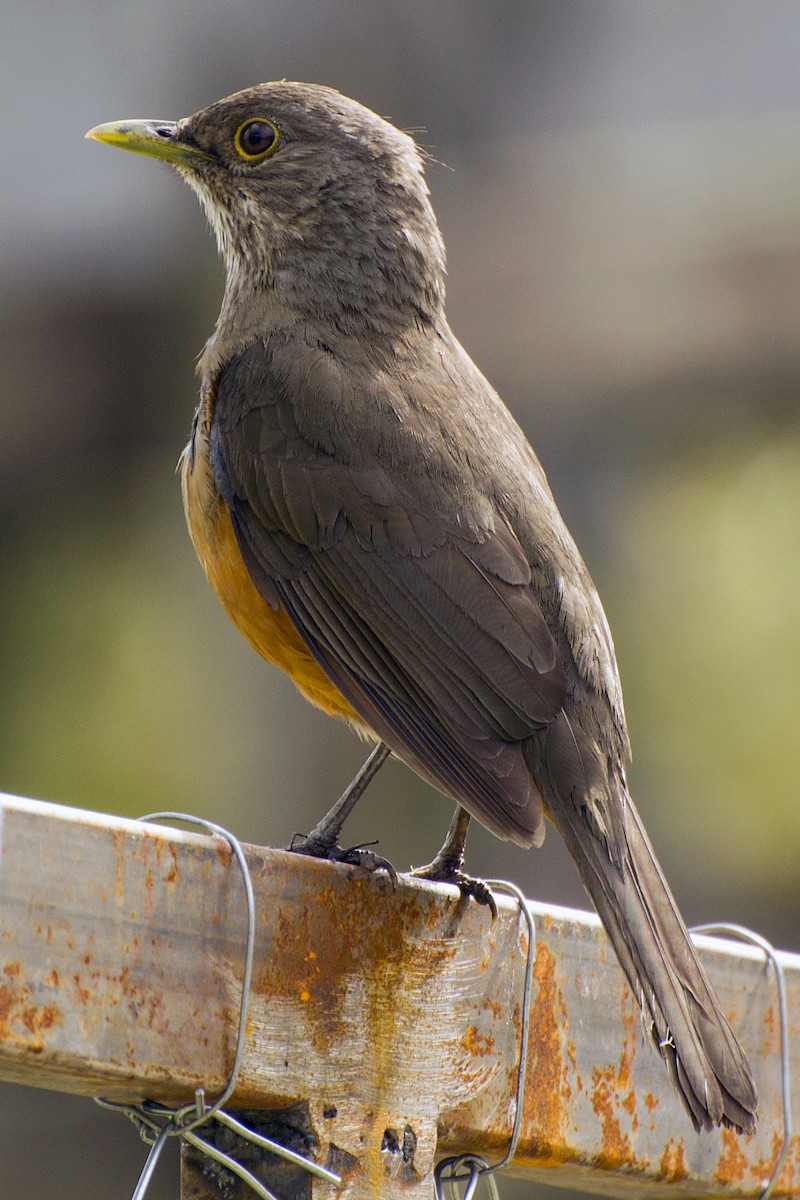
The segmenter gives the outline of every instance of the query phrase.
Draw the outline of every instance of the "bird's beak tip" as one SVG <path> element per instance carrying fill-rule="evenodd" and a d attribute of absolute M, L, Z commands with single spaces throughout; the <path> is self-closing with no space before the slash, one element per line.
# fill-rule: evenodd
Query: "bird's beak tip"
<path fill-rule="evenodd" d="M 115 121 L 99 124 L 90 129 L 85 133 L 85 138 L 113 144 L 123 144 L 131 141 L 135 130 L 137 133 L 150 122 Z"/>

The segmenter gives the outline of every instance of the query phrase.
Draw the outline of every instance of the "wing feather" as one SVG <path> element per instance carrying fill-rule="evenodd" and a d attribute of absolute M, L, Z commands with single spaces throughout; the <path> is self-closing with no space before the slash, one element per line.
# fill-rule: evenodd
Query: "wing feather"
<path fill-rule="evenodd" d="M 403 477 L 409 465 L 398 449 L 398 429 L 390 446 L 363 434 L 363 427 L 339 430 L 339 444 L 332 435 L 329 408 L 346 393 L 341 385 L 328 396 L 310 396 L 274 371 L 262 350 L 243 353 L 218 379 L 212 433 L 212 460 L 249 573 L 263 595 L 277 596 L 321 667 L 371 727 L 425 778 L 463 804 L 494 832 L 530 846 L 543 836 L 542 801 L 522 754 L 521 741 L 550 722 L 563 703 L 566 685 L 560 655 L 538 603 L 527 559 L 508 522 L 476 487 L 471 505 L 468 478 L 455 485 L 443 455 L 413 456 L 414 479 Z M 311 405 L 328 415 L 325 436 L 309 437 Z M 364 421 L 379 419 L 380 411 L 364 414 Z M 357 399 L 346 397 L 350 413 Z"/>

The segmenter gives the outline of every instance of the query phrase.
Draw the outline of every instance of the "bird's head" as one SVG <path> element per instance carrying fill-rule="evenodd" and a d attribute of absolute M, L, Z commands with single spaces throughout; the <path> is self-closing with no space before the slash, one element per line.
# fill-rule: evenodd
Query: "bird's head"
<path fill-rule="evenodd" d="M 444 301 L 444 249 L 424 181 L 422 156 L 412 138 L 358 103 L 327 87 L 278 81 L 245 89 L 177 122 L 153 120 L 111 122 L 92 129 L 86 137 L 165 160 L 178 170 L 201 198 L 226 265 L 230 298 L 271 290 L 279 300 L 296 308 L 339 319 L 380 316 L 388 302 L 394 315 L 417 321 L 434 320 Z"/>

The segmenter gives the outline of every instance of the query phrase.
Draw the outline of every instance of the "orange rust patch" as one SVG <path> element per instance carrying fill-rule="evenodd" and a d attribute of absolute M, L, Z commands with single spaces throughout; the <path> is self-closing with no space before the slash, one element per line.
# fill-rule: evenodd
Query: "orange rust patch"
<path fill-rule="evenodd" d="M 60 977 L 58 971 L 53 967 L 45 976 L 43 981 L 46 987 L 58 988 L 60 984 Z"/>
<path fill-rule="evenodd" d="M 483 1035 L 472 1025 L 468 1025 L 464 1036 L 461 1043 L 466 1051 L 472 1056 L 475 1056 L 493 1053 L 495 1048 L 495 1038 L 492 1034 Z"/>
<path fill-rule="evenodd" d="M 769 1004 L 766 1009 L 764 1016 L 764 1025 L 770 1035 L 774 1034 L 776 1027 L 776 1018 L 775 1009 L 773 1004 Z"/>
<path fill-rule="evenodd" d="M 648 1091 L 644 1096 L 644 1102 L 649 1112 L 653 1113 L 659 1104 L 658 1098 L 652 1093 Z"/>
<path fill-rule="evenodd" d="M 621 1001 L 622 1021 L 625 1034 L 620 1058 L 618 1084 L 621 1090 L 626 1090 L 621 1104 L 631 1118 L 631 1124 L 634 1134 L 638 1128 L 638 1116 L 636 1112 L 636 1097 L 633 1085 L 631 1070 L 636 1048 L 640 1015 L 639 1010 L 629 989 L 624 987 Z"/>
<path fill-rule="evenodd" d="M 114 898 L 117 903 L 122 900 L 124 893 L 124 870 L 127 857 L 125 850 L 127 835 L 120 829 L 112 829 L 111 834 L 111 840 L 114 851 L 115 859 Z"/>
<path fill-rule="evenodd" d="M 567 1056 L 574 1078 L 576 1088 L 579 1093 L 583 1093 L 583 1084 L 582 1077 L 578 1068 L 576 1050 L 574 1040 L 570 1038 L 567 1042 L 566 1048 Z M 571 1088 L 568 1093 L 571 1095 Z"/>
<path fill-rule="evenodd" d="M 0 985 L 0 1028 L 5 1033 L 13 1005 L 13 994 L 10 988 L 4 985 Z"/>
<path fill-rule="evenodd" d="M 766 1058 L 775 1053 L 780 1054 L 780 1026 L 777 1012 L 774 1004 L 769 1004 L 766 1009 L 763 1022 L 764 1036 L 762 1046 L 762 1054 Z"/>
<path fill-rule="evenodd" d="M 663 1153 L 659 1161 L 659 1178 L 673 1182 L 682 1181 L 688 1177 L 688 1170 L 686 1165 L 683 1138 L 675 1139 L 670 1137 L 667 1142 Z"/>
<path fill-rule="evenodd" d="M 563 1001 L 556 983 L 555 958 L 551 949 L 543 941 L 538 941 L 535 948 L 533 972 L 537 987 L 530 1014 L 528 1061 L 527 1065 L 524 1120 L 528 1140 L 537 1147 L 533 1157 L 538 1165 L 555 1165 L 563 1160 L 563 1128 L 565 1120 L 564 1091 L 568 1086 L 561 1050 L 561 1032 L 558 1015 L 563 1011 Z"/>
<path fill-rule="evenodd" d="M 390 897 L 372 880 L 347 879 L 334 884 L 311 877 L 307 888 L 291 904 L 263 916 L 273 930 L 268 954 L 259 972 L 256 987 L 264 995 L 296 1002 L 302 992 L 309 1011 L 308 1032 L 320 1054 L 328 1055 L 331 1044 L 347 1034 L 348 1009 L 345 1003 L 351 978 L 361 973 L 364 963 L 370 964 L 370 993 L 368 998 L 370 1035 L 379 1033 L 388 1051 L 394 1043 L 392 1031 L 401 997 L 404 1005 L 457 951 L 457 941 L 439 936 L 419 937 L 428 925 L 435 929 L 442 920 L 442 904 L 410 892 L 399 892 Z M 342 888 L 346 886 L 349 892 L 346 902 L 342 898 Z"/>
<path fill-rule="evenodd" d="M 744 1179 L 747 1166 L 747 1160 L 740 1146 L 738 1135 L 732 1130 L 723 1128 L 721 1134 L 723 1146 L 714 1175 L 716 1181 L 723 1184 L 736 1183 L 740 1182 Z"/>
<path fill-rule="evenodd" d="M 164 843 L 156 842 L 156 856 L 159 866 L 163 866 L 161 861 L 165 854 L 169 857 L 166 866 L 166 872 L 161 875 L 162 881 L 166 883 L 175 883 L 178 878 L 177 852 L 175 844 L 171 842 Z"/>
<path fill-rule="evenodd" d="M 16 977 L 20 975 L 21 971 L 21 963 L 17 960 L 6 963 L 2 972 L 9 977 Z"/>
<path fill-rule="evenodd" d="M 80 1003 L 85 1007 L 87 1006 L 91 998 L 91 989 L 84 986 L 81 983 L 79 974 L 76 973 L 72 978 L 77 992 Z"/>
<path fill-rule="evenodd" d="M 750 1174 L 753 1179 L 762 1181 L 770 1178 L 783 1144 L 783 1132 L 776 1130 L 771 1134 L 770 1145 L 770 1153 L 768 1157 L 761 1156 L 754 1162 L 750 1164 Z M 787 1194 L 794 1194 L 796 1190 L 793 1186 L 795 1179 L 795 1163 L 792 1158 L 797 1159 L 797 1152 L 800 1148 L 800 1138 L 792 1138 L 790 1153 L 776 1182 L 774 1190 L 776 1194 L 781 1194 L 785 1188 Z"/>
<path fill-rule="evenodd" d="M 634 1133 L 638 1125 L 635 1094 L 632 1083 L 631 1067 L 635 1051 L 638 1022 L 638 1013 L 632 996 L 628 989 L 624 989 L 621 1003 L 622 1011 L 621 1015 L 625 1034 L 617 1071 L 611 1063 L 606 1067 L 594 1067 L 592 1074 L 593 1086 L 591 1100 L 594 1112 L 602 1121 L 602 1149 L 600 1163 L 606 1166 L 632 1165 L 636 1161 L 629 1136 L 622 1132 L 617 1114 L 618 1107 L 622 1107 L 631 1117 L 631 1127 Z"/>
<path fill-rule="evenodd" d="M 602 1150 L 598 1161 L 603 1166 L 615 1168 L 621 1165 L 632 1165 L 635 1159 L 628 1135 L 623 1133 L 614 1111 L 615 1102 L 618 1092 L 618 1080 L 613 1065 L 604 1068 L 594 1067 L 592 1073 L 592 1087 L 591 1101 L 593 1110 L 602 1122 Z"/>
<path fill-rule="evenodd" d="M 23 985 L 15 988 L 11 985 L 1 984 L 0 989 L 0 1039 L 8 1042 L 21 1043 L 37 1054 L 44 1048 L 44 1034 L 54 1026 L 61 1023 L 61 1012 L 54 1004 L 39 1006 L 30 1003 L 30 989 Z"/>
<path fill-rule="evenodd" d="M 60 1015 L 55 1006 L 49 1005 L 38 1007 L 31 1005 L 24 1009 L 20 1015 L 22 1023 L 31 1034 L 38 1035 L 43 1031 L 50 1029 L 59 1021 Z"/>

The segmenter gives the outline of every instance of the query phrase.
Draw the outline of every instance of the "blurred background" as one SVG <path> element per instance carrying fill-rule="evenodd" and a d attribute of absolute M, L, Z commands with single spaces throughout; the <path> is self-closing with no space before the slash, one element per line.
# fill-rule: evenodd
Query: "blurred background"
<path fill-rule="evenodd" d="M 331 84 L 413 131 L 436 158 L 427 175 L 448 249 L 449 321 L 528 432 L 602 594 L 617 645 L 635 754 L 632 790 L 688 922 L 734 919 L 798 951 L 800 691 L 800 13 L 796 0 L 500 0 L 483 5 L 444 0 L 161 0 L 4 3 L 0 48 L 0 362 L 0 790 L 129 815 L 168 806 L 216 819 L 247 840 L 281 845 L 310 827 L 356 770 L 364 749 L 346 729 L 315 712 L 239 638 L 208 589 L 186 536 L 174 467 L 196 403 L 194 360 L 215 323 L 223 272 L 196 200 L 167 167 L 82 140 L 86 128 L 115 117 L 181 117 L 238 88 L 282 76 Z M 4 1198 L 129 1196 L 144 1152 L 131 1127 L 84 1101 L 9 1087 L 0 1089 L 0 1176 Z M 374 837 L 399 869 L 430 860 L 444 834 L 451 808 L 396 763 L 384 771 L 346 831 L 351 842 Z M 473 830 L 468 864 L 476 873 L 513 878 L 536 899 L 588 907 L 574 870 L 555 834 L 529 855 Z M 173 1170 L 163 1168 L 152 1200 L 178 1194 Z"/>

